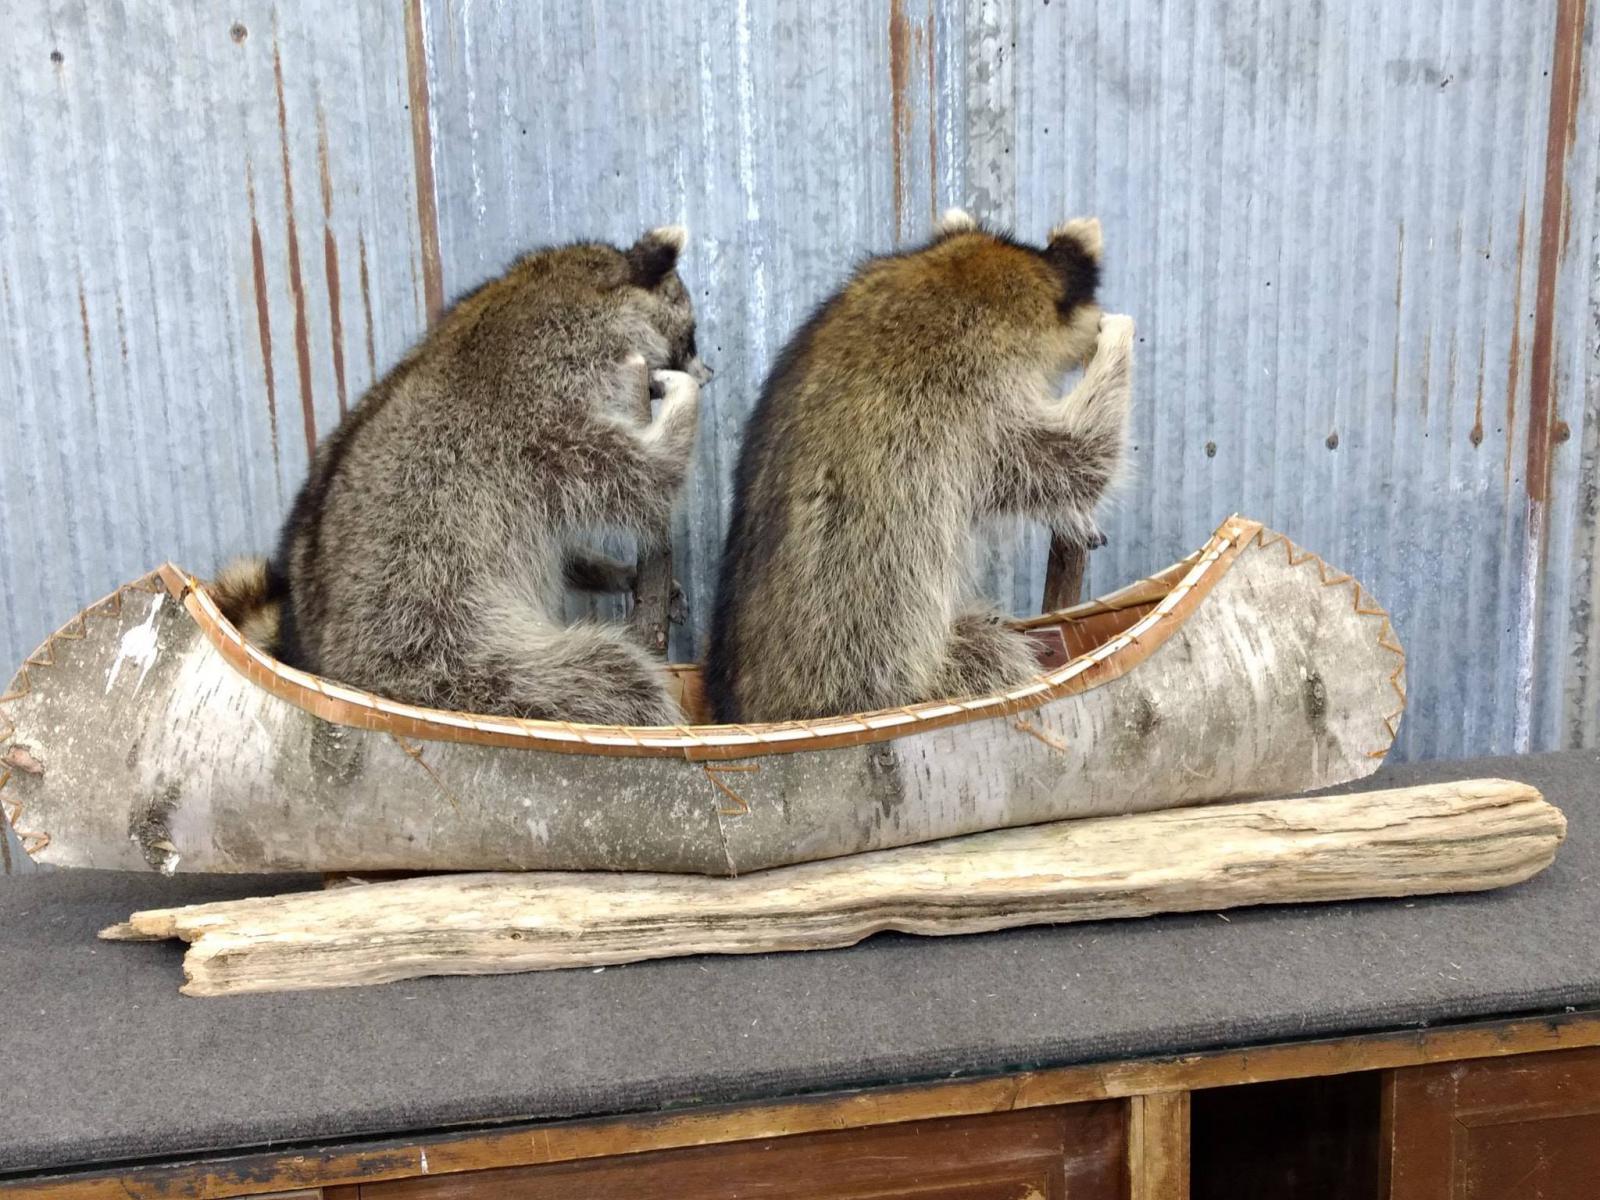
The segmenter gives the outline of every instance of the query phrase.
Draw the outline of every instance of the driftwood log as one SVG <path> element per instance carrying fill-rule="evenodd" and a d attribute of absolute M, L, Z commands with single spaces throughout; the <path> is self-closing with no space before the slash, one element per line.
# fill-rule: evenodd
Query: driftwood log
<path fill-rule="evenodd" d="M 475 874 L 424 878 L 326 891 L 141 912 L 100 934 L 113 941 L 176 938 L 188 941 L 183 992 L 199 996 L 381 983 L 433 974 L 484 974 L 612 964 L 679 955 L 816 949 L 848 945 L 883 929 L 932 935 L 1250 905 L 1485 890 L 1526 880 L 1551 862 L 1566 830 L 1563 816 L 1531 787 L 1497 779 L 1356 794 L 1271 801 L 1053 823 L 779 869 L 731 880 L 600 873 Z"/>

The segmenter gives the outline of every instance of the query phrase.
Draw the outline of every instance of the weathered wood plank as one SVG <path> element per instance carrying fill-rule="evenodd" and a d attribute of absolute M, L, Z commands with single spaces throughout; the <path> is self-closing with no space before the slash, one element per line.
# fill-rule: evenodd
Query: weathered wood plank
<path fill-rule="evenodd" d="M 186 994 L 207 995 L 379 983 L 431 974 L 480 974 L 601 965 L 699 953 L 746 953 L 838 947 L 886 929 L 931 935 L 1245 905 L 1484 890 L 1525 880 L 1551 861 L 1565 833 L 1564 817 L 1528 785 L 1501 780 L 1478 780 L 1352 795 L 1271 801 L 1049 824 L 786 868 L 730 880 L 596 873 L 479 874 L 431 877 L 343 889 L 141 912 L 101 935 L 113 939 L 178 937 L 193 943 L 185 959 Z"/>

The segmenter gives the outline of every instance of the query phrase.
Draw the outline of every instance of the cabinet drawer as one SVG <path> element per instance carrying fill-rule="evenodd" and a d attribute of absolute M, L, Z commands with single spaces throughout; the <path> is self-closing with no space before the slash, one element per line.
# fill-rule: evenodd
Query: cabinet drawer
<path fill-rule="evenodd" d="M 360 1186 L 360 1200 L 589 1200 L 593 1197 L 629 1195 L 702 1198 L 781 1197 L 797 1200 L 892 1200 L 1121 1200 L 1126 1194 L 1124 1105 L 1116 1101 L 999 1114 L 932 1120 L 852 1130 L 749 1141 L 526 1168 L 510 1168 Z"/>
<path fill-rule="evenodd" d="M 1392 1071 L 1384 1093 L 1384 1121 L 1391 1200 L 1593 1200 L 1600 1192 L 1600 1048 L 1583 1049 L 1449 1063 Z"/>

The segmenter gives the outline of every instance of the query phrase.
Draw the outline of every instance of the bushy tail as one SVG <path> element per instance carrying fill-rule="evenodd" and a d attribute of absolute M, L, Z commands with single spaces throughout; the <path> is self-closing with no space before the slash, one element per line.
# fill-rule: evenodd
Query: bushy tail
<path fill-rule="evenodd" d="M 236 559 L 223 568 L 206 589 L 223 614 L 240 632 L 249 643 L 269 654 L 277 654 L 284 608 L 288 598 L 287 579 L 262 557 Z"/>

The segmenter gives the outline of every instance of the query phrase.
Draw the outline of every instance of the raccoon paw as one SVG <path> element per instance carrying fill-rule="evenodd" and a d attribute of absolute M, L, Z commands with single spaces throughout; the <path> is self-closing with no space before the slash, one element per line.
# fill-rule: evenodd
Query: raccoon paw
<path fill-rule="evenodd" d="M 1095 360 L 1099 361 L 1102 357 L 1114 360 L 1131 360 L 1135 326 L 1132 318 L 1121 314 L 1107 314 L 1102 316 L 1097 338 Z"/>
<path fill-rule="evenodd" d="M 652 395 L 659 395 L 668 405 L 677 400 L 697 401 L 699 386 L 695 378 L 687 372 L 667 369 L 661 369 L 653 372 L 651 377 Z"/>
<path fill-rule="evenodd" d="M 652 382 L 660 385 L 663 399 L 660 411 L 645 432 L 647 442 L 660 448 L 671 462 L 679 464 L 686 470 L 697 430 L 699 386 L 691 375 L 681 371 L 659 370 L 652 375 Z"/>
<path fill-rule="evenodd" d="M 1132 381 L 1134 322 L 1127 316 L 1113 314 L 1103 317 L 1097 337 L 1096 349 L 1082 380 L 1069 397 L 1069 405 L 1077 409 L 1092 426 L 1122 426 L 1126 424 L 1132 397 Z"/>

